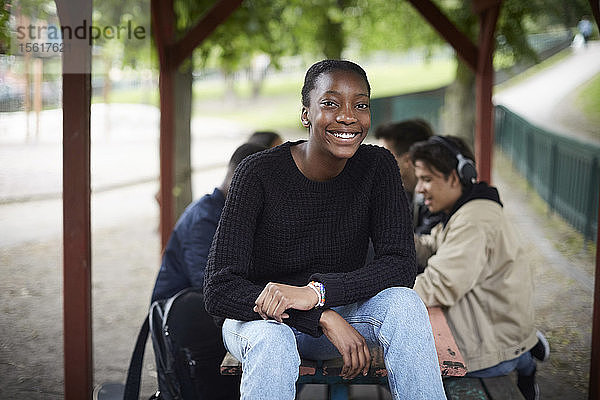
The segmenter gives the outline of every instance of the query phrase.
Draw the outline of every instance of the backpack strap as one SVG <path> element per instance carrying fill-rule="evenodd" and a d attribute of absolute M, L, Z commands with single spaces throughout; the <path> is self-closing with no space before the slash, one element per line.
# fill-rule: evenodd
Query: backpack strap
<path fill-rule="evenodd" d="M 141 327 L 132 356 L 129 366 L 123 400 L 138 400 L 139 396 L 141 379 L 142 363 L 147 339 L 149 332 L 149 318 L 147 317 Z"/>

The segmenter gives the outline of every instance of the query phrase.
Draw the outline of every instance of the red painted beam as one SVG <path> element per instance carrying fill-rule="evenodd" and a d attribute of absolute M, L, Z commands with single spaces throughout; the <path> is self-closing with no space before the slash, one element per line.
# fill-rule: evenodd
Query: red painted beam
<path fill-rule="evenodd" d="M 450 44 L 451 44 L 457 53 L 471 69 L 476 70 L 477 67 L 478 49 L 467 36 L 457 29 L 456 27 L 431 0 L 408 0 L 441 36 Z"/>
<path fill-rule="evenodd" d="M 65 38 L 65 50 L 63 57 L 63 222 L 64 282 L 63 286 L 64 366 L 64 385 L 65 399 L 70 400 L 91 399 L 93 386 L 91 283 L 90 175 L 90 117 L 91 95 L 91 47 L 86 40 Z M 79 26 L 85 21 L 91 27 L 92 15 L 92 0 L 79 0 L 76 5 L 67 0 L 56 0 L 61 25 L 74 27 Z"/>
<path fill-rule="evenodd" d="M 447 41 L 453 46 L 457 53 L 476 74 L 476 112 L 475 135 L 475 147 L 476 163 L 478 167 L 479 179 L 489 182 L 491 181 L 491 171 L 493 140 L 493 114 L 492 93 L 494 74 L 493 68 L 494 34 L 500 7 L 502 0 L 474 0 L 473 9 L 478 12 L 480 21 L 480 30 L 478 40 L 478 46 L 474 45 L 469 38 L 457 29 L 454 25 L 431 0 L 408 0 L 441 35 Z"/>
<path fill-rule="evenodd" d="M 173 53 L 174 63 L 177 67 L 187 58 L 191 55 L 194 49 L 205 39 L 238 8 L 244 0 L 220 0 L 214 5 L 192 29 L 187 33 L 185 37 L 175 44 Z"/>
<path fill-rule="evenodd" d="M 493 109 L 492 96 L 494 76 L 493 62 L 494 44 L 494 34 L 499 13 L 500 6 L 499 3 L 496 7 L 490 8 L 479 15 L 480 25 L 478 44 L 479 51 L 478 56 L 476 74 L 476 111 L 475 134 L 475 148 L 476 164 L 478 167 L 479 180 L 491 183 L 491 168 L 492 164 L 494 132 L 493 119 Z"/>

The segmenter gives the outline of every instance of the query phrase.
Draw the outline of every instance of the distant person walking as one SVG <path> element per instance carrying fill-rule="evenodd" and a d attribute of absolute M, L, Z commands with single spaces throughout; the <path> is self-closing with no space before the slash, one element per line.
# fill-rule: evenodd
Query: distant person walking
<path fill-rule="evenodd" d="M 581 20 L 579 22 L 577 26 L 577 28 L 579 32 L 583 38 L 584 44 L 586 47 L 588 41 L 592 35 L 593 31 L 593 26 L 588 16 L 583 16 Z"/>

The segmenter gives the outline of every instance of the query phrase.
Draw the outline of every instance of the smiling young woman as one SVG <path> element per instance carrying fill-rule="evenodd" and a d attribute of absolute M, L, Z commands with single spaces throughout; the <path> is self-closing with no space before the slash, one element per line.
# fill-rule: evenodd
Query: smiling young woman
<path fill-rule="evenodd" d="M 292 154 L 301 171 L 315 180 L 321 181 L 329 179 L 341 172 L 347 160 L 353 156 L 365 138 L 370 127 L 371 121 L 369 105 L 370 90 L 365 77 L 354 71 L 337 70 L 326 74 L 320 74 L 316 79 L 307 104 L 303 104 L 301 116 L 302 125 L 309 130 L 309 141 L 292 147 Z"/>
<path fill-rule="evenodd" d="M 301 122 L 308 130 L 308 140 L 284 144 L 246 158 L 236 170 L 208 259 L 204 288 L 206 307 L 211 314 L 225 319 L 222 329 L 225 346 L 242 364 L 242 399 L 294 399 L 301 357 L 324 360 L 343 356 L 342 377 L 351 378 L 368 372 L 371 358 L 368 344 L 383 346 L 391 391 L 395 399 L 445 399 L 432 333 L 426 309 L 412 287 L 417 273 L 411 219 L 397 164 L 391 153 L 380 147 L 362 144 L 370 127 L 370 86 L 362 67 L 348 61 L 325 60 L 313 65 L 307 72 L 302 92 Z M 364 265 L 370 239 L 373 243 L 375 258 Z"/>

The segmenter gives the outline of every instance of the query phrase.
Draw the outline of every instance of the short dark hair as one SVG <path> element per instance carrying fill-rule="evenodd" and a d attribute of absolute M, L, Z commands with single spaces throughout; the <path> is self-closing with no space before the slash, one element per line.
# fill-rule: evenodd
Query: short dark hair
<path fill-rule="evenodd" d="M 354 72 L 364 80 L 366 84 L 369 96 L 370 96 L 371 90 L 366 73 L 358 64 L 345 60 L 336 60 L 326 59 L 313 64 L 307 71 L 305 77 L 301 93 L 302 95 L 302 105 L 306 107 L 310 106 L 310 93 L 315 87 L 318 77 L 323 74 L 335 71 L 345 71 Z"/>
<path fill-rule="evenodd" d="M 428 140 L 433 134 L 433 130 L 427 121 L 420 119 L 411 119 L 398 122 L 394 122 L 383 124 L 378 126 L 374 133 L 375 137 L 379 139 L 386 139 L 391 140 L 394 152 L 399 156 L 409 151 L 410 146 L 417 142 Z"/>
<path fill-rule="evenodd" d="M 452 170 L 456 170 L 458 165 L 458 160 L 452 151 L 445 145 L 436 141 L 428 140 L 428 141 L 416 143 L 410 147 L 410 155 L 413 162 L 420 160 L 426 163 L 429 167 L 433 167 L 447 177 L 451 174 Z M 471 150 L 465 142 L 461 138 L 453 136 L 444 136 L 444 138 L 453 144 L 460 152 L 464 157 L 474 161 L 475 159 Z"/>
<path fill-rule="evenodd" d="M 275 132 L 271 131 L 256 131 L 248 138 L 247 142 L 259 144 L 264 146 L 268 148 L 273 146 L 273 145 L 277 140 L 282 141 L 281 136 Z"/>
<path fill-rule="evenodd" d="M 253 154 L 268 149 L 264 146 L 256 143 L 244 143 L 237 148 L 234 152 L 230 159 L 228 168 L 233 171 L 245 158 Z"/>

